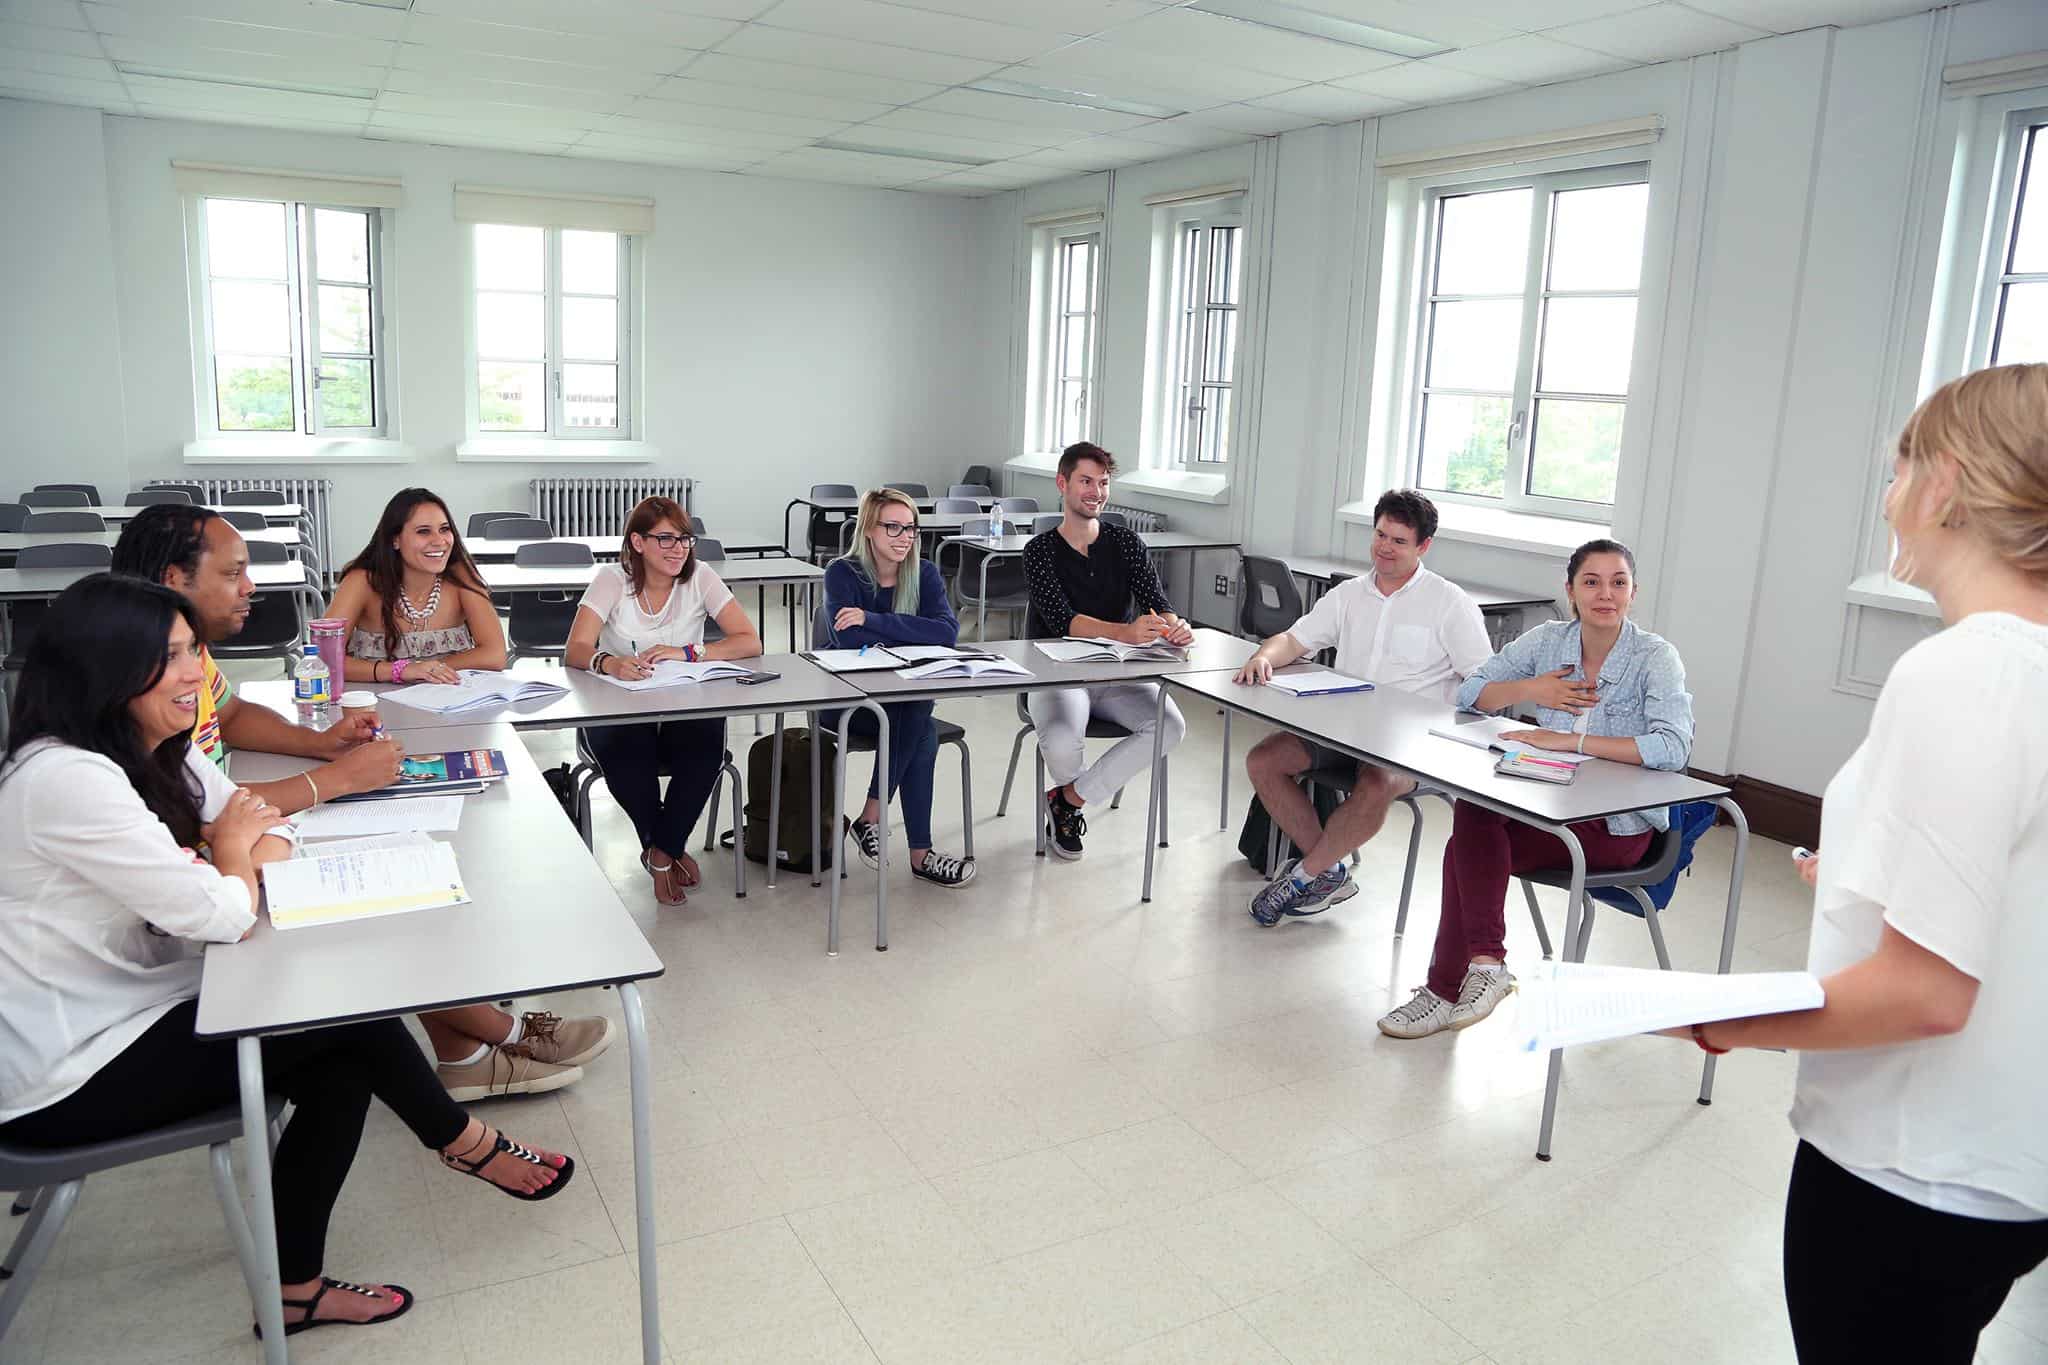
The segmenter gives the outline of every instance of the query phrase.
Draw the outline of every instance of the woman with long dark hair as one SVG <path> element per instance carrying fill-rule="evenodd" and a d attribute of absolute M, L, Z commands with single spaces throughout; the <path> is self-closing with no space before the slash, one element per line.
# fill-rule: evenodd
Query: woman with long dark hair
<path fill-rule="evenodd" d="M 234 1102 L 239 1092 L 235 1044 L 194 1037 L 201 963 L 191 943 L 235 943 L 255 925 L 260 865 L 290 853 L 294 833 L 274 809 L 209 765 L 186 763 L 202 676 L 196 613 L 177 592 L 133 579 L 95 574 L 63 592 L 33 639 L 14 697 L 10 744 L 0 771 L 0 1136 L 26 1147 L 66 1147 L 133 1136 Z M 522 1147 L 465 1114 L 447 1095 L 400 1022 L 384 1019 L 263 1039 L 266 1081 L 296 1105 L 275 1153 L 273 1180 L 287 1334 L 326 1324 L 386 1322 L 410 1309 L 413 1296 L 400 1286 L 333 1281 L 322 1274 L 327 1223 L 354 1156 L 371 1096 L 381 1099 L 446 1163 L 528 1201 L 556 1194 L 574 1173 L 570 1158 Z"/>
<path fill-rule="evenodd" d="M 387 503 L 366 546 L 345 568 L 326 614 L 350 622 L 345 670 L 348 681 L 454 683 L 463 668 L 502 669 L 508 658 L 503 629 L 479 570 L 464 546 L 446 503 L 428 489 L 416 487 L 400 490 Z"/>

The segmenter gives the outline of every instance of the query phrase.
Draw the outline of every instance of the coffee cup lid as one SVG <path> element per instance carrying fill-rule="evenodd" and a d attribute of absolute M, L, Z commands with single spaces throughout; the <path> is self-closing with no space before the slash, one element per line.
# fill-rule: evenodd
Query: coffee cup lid
<path fill-rule="evenodd" d="M 340 705 L 345 708 L 364 708 L 375 707 L 377 700 L 375 694 L 365 690 L 351 690 L 343 693 L 340 698 Z"/>

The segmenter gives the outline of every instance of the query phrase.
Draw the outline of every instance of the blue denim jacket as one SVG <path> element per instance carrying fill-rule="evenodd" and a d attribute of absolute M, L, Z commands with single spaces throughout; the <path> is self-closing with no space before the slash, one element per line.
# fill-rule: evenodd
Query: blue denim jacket
<path fill-rule="evenodd" d="M 1602 668 L 1598 682 L 1599 701 L 1586 718 L 1588 735 L 1634 738 L 1645 767 L 1680 772 L 1686 766 L 1693 734 L 1692 702 L 1679 653 L 1668 641 L 1627 622 Z M 1471 710 L 1484 687 L 1491 683 L 1519 681 L 1570 667 L 1569 679 L 1581 679 L 1581 625 L 1576 621 L 1552 621 L 1536 626 L 1502 648 L 1466 679 L 1455 697 L 1458 707 Z M 1668 809 L 1661 807 L 1639 813 L 1607 817 L 1607 829 L 1618 836 L 1668 828 Z M 1577 728 L 1578 717 L 1567 711 L 1538 706 L 1531 708 L 1541 728 L 1570 732 Z"/>

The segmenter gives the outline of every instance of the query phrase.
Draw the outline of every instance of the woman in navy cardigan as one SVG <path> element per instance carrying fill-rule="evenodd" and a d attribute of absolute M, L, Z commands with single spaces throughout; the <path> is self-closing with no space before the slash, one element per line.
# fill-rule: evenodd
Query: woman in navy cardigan
<path fill-rule="evenodd" d="M 868 492 L 861 502 L 853 551 L 829 564 L 825 577 L 826 605 L 835 646 L 912 644 L 953 646 L 959 630 L 939 571 L 921 558 L 915 502 L 900 492 L 885 489 Z M 932 850 L 931 820 L 937 741 L 931 701 L 885 703 L 890 729 L 888 792 L 899 795 L 914 877 L 948 888 L 966 885 L 975 876 L 975 861 Z M 858 851 L 870 868 L 880 866 L 880 762 L 863 811 L 850 825 Z M 852 733 L 875 734 L 875 721 L 863 710 L 851 722 Z"/>

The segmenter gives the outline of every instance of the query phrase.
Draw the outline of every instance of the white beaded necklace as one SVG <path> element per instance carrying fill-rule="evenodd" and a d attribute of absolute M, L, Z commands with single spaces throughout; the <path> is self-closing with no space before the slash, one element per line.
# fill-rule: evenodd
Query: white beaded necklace
<path fill-rule="evenodd" d="M 400 613 L 416 628 L 421 627 L 435 615 L 441 600 L 442 578 L 436 575 L 424 606 L 416 609 L 402 586 L 398 589 Z"/>

